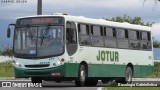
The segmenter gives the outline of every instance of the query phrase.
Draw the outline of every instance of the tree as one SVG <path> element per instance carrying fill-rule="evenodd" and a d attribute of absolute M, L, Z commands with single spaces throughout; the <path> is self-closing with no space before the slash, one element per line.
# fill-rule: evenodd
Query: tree
<path fill-rule="evenodd" d="M 158 41 L 154 41 L 153 43 L 153 47 L 156 48 L 160 47 L 160 43 Z"/>
<path fill-rule="evenodd" d="M 8 49 L 0 50 L 0 54 L 3 55 L 12 56 L 13 54 L 13 50 L 10 48 L 6 48 Z"/>
<path fill-rule="evenodd" d="M 114 17 L 110 19 L 106 18 L 106 20 L 118 22 L 127 22 L 131 24 L 134 24 L 146 26 L 153 26 L 151 25 L 155 22 L 149 23 L 151 22 L 145 22 L 147 23 L 143 22 L 142 18 L 138 16 L 134 17 L 133 18 L 127 15 L 125 15 L 122 17 L 120 16 Z"/>

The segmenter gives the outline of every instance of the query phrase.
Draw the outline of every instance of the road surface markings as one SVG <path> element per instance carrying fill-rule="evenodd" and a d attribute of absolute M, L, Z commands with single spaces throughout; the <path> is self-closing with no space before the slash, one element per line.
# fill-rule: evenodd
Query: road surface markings
<path fill-rule="evenodd" d="M 97 90 L 103 90 L 103 87 L 98 87 Z M 107 89 L 106 88 L 106 90 L 107 90 Z"/>

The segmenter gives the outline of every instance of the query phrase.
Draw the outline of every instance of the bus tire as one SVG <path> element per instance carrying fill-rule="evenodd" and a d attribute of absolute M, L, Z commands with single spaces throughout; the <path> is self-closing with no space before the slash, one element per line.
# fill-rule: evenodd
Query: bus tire
<path fill-rule="evenodd" d="M 120 83 L 127 84 L 125 83 L 131 84 L 132 82 L 133 72 L 131 67 L 129 66 L 127 66 L 125 73 L 125 77 L 121 77 L 116 79 L 116 83 Z"/>
<path fill-rule="evenodd" d="M 133 72 L 131 67 L 129 66 L 127 66 L 125 74 L 125 82 L 130 84 L 131 83 L 132 83 Z"/>
<path fill-rule="evenodd" d="M 75 81 L 76 86 L 80 86 L 81 87 L 85 86 L 87 75 L 85 66 L 82 64 L 81 64 L 78 71 L 78 80 Z"/>
<path fill-rule="evenodd" d="M 34 83 L 42 83 L 42 79 L 34 77 L 31 77 L 31 82 Z"/>

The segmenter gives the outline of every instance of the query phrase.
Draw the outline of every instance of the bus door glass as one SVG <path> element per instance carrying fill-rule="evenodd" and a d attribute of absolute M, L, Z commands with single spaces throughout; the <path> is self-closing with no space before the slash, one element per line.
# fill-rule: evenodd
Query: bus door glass
<path fill-rule="evenodd" d="M 76 53 L 78 47 L 77 44 L 77 35 L 76 26 L 74 22 L 67 22 L 66 33 L 66 42 L 67 52 L 69 56 L 70 56 Z"/>

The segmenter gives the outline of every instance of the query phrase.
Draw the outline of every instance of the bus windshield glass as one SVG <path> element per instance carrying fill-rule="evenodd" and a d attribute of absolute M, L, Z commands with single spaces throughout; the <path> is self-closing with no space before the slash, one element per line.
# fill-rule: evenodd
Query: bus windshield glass
<path fill-rule="evenodd" d="M 56 25 L 57 26 L 52 26 L 48 25 L 50 26 L 36 26 L 18 27 L 15 29 L 14 40 L 14 52 L 15 56 L 20 57 L 32 57 L 30 58 L 39 57 L 45 57 L 49 56 L 62 54 L 63 52 L 64 45 L 63 44 L 63 36 L 64 28 L 65 27 Z"/>

